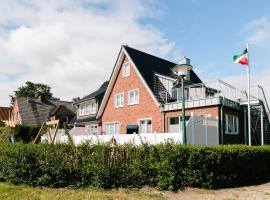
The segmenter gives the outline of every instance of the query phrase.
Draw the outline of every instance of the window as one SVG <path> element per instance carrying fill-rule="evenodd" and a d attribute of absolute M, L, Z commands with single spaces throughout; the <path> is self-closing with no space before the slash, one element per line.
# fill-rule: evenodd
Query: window
<path fill-rule="evenodd" d="M 179 133 L 180 131 L 180 121 L 179 117 L 172 117 L 168 118 L 168 129 L 169 133 Z"/>
<path fill-rule="evenodd" d="M 79 116 L 83 116 L 85 111 L 85 105 L 83 104 L 79 106 Z"/>
<path fill-rule="evenodd" d="M 124 93 L 118 93 L 120 94 L 116 94 L 115 97 L 115 106 L 116 108 L 121 107 L 125 106 L 124 105 Z"/>
<path fill-rule="evenodd" d="M 132 105 L 140 103 L 139 102 L 139 89 L 134 89 L 136 90 L 132 90 L 128 92 L 128 105 Z"/>
<path fill-rule="evenodd" d="M 151 119 L 141 119 L 143 120 L 139 120 L 139 132 L 142 133 L 151 133 L 152 131 L 152 123 Z"/>
<path fill-rule="evenodd" d="M 105 126 L 104 129 L 106 135 L 114 135 L 119 134 L 120 129 L 120 125 L 119 122 L 113 122 L 111 123 L 107 123 L 103 126 Z"/>
<path fill-rule="evenodd" d="M 228 134 L 239 134 L 239 120 L 237 116 L 229 115 L 226 114 L 225 117 L 225 133 Z"/>
<path fill-rule="evenodd" d="M 91 125 L 87 125 L 85 126 L 90 133 L 93 134 L 97 134 L 98 132 L 98 125 L 97 124 L 93 124 Z"/>
<path fill-rule="evenodd" d="M 92 102 L 90 103 L 86 103 L 79 105 L 79 116 L 83 116 L 96 113 L 97 105 L 96 107 L 96 102 Z"/>
<path fill-rule="evenodd" d="M 123 64 L 122 75 L 123 77 L 127 77 L 130 76 L 130 64 L 131 63 L 127 62 Z"/>

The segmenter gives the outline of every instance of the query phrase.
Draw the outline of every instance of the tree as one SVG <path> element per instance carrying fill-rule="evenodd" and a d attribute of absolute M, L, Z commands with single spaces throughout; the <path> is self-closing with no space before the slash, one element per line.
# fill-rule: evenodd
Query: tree
<path fill-rule="evenodd" d="M 16 89 L 14 92 L 14 95 L 10 95 L 11 99 L 11 104 L 12 106 L 16 97 L 31 97 L 36 98 L 40 96 L 43 99 L 41 100 L 46 100 L 55 99 L 53 96 L 52 92 L 51 94 L 51 87 L 47 85 L 39 83 L 33 83 L 29 81 L 27 81 L 24 86 L 19 87 L 17 91 Z"/>

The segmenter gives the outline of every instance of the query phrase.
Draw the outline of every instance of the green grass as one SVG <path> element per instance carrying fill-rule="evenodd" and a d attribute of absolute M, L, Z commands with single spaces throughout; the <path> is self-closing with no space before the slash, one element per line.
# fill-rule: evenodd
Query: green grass
<path fill-rule="evenodd" d="M 102 199 L 108 200 L 119 199 L 142 200 L 156 200 L 165 199 L 161 193 L 153 192 L 145 192 L 137 190 L 120 189 L 118 190 L 100 190 L 87 188 L 83 189 L 73 189 L 67 188 L 55 189 L 39 187 L 32 187 L 24 185 L 15 185 L 7 183 L 0 183 L 0 199 L 13 200 L 61 200 L 61 199 L 70 200 L 77 199 L 75 200 Z"/>

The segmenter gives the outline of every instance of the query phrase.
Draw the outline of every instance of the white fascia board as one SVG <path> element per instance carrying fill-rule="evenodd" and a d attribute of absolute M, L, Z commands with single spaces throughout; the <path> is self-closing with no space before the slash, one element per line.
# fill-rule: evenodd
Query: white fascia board
<path fill-rule="evenodd" d="M 156 105 L 157 106 L 159 107 L 160 105 L 155 96 L 154 95 L 146 82 L 137 68 L 135 64 L 129 55 L 123 47 L 123 52 L 124 50 L 126 57 L 127 55 L 128 60 L 130 61 L 139 77 L 143 83 L 145 87 L 149 93 Z"/>
<path fill-rule="evenodd" d="M 156 73 L 155 74 L 156 76 L 161 77 L 165 79 L 167 79 L 171 81 L 175 81 L 178 80 L 167 76 L 166 76 Z"/>
<path fill-rule="evenodd" d="M 116 80 L 117 76 L 117 75 L 119 71 L 125 55 L 123 51 L 124 48 L 122 47 L 119 53 L 119 55 L 117 59 L 117 61 L 113 70 L 111 77 L 109 81 L 109 83 L 104 96 L 99 109 L 96 117 L 97 119 L 101 117 L 103 113 L 109 97 L 110 95 Z"/>

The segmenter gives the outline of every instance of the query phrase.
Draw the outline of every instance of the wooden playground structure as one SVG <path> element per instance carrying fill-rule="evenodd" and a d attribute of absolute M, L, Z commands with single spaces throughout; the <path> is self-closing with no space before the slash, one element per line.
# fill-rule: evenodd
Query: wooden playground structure
<path fill-rule="evenodd" d="M 48 142 L 52 144 L 55 144 L 55 140 L 59 129 L 62 128 L 67 136 L 70 143 L 74 146 L 74 143 L 72 137 L 69 132 L 67 124 L 64 122 L 59 121 L 61 120 L 51 120 L 53 121 L 44 122 L 41 127 L 33 143 L 38 143 L 38 142 L 42 135 L 47 134 L 48 136 Z"/>

